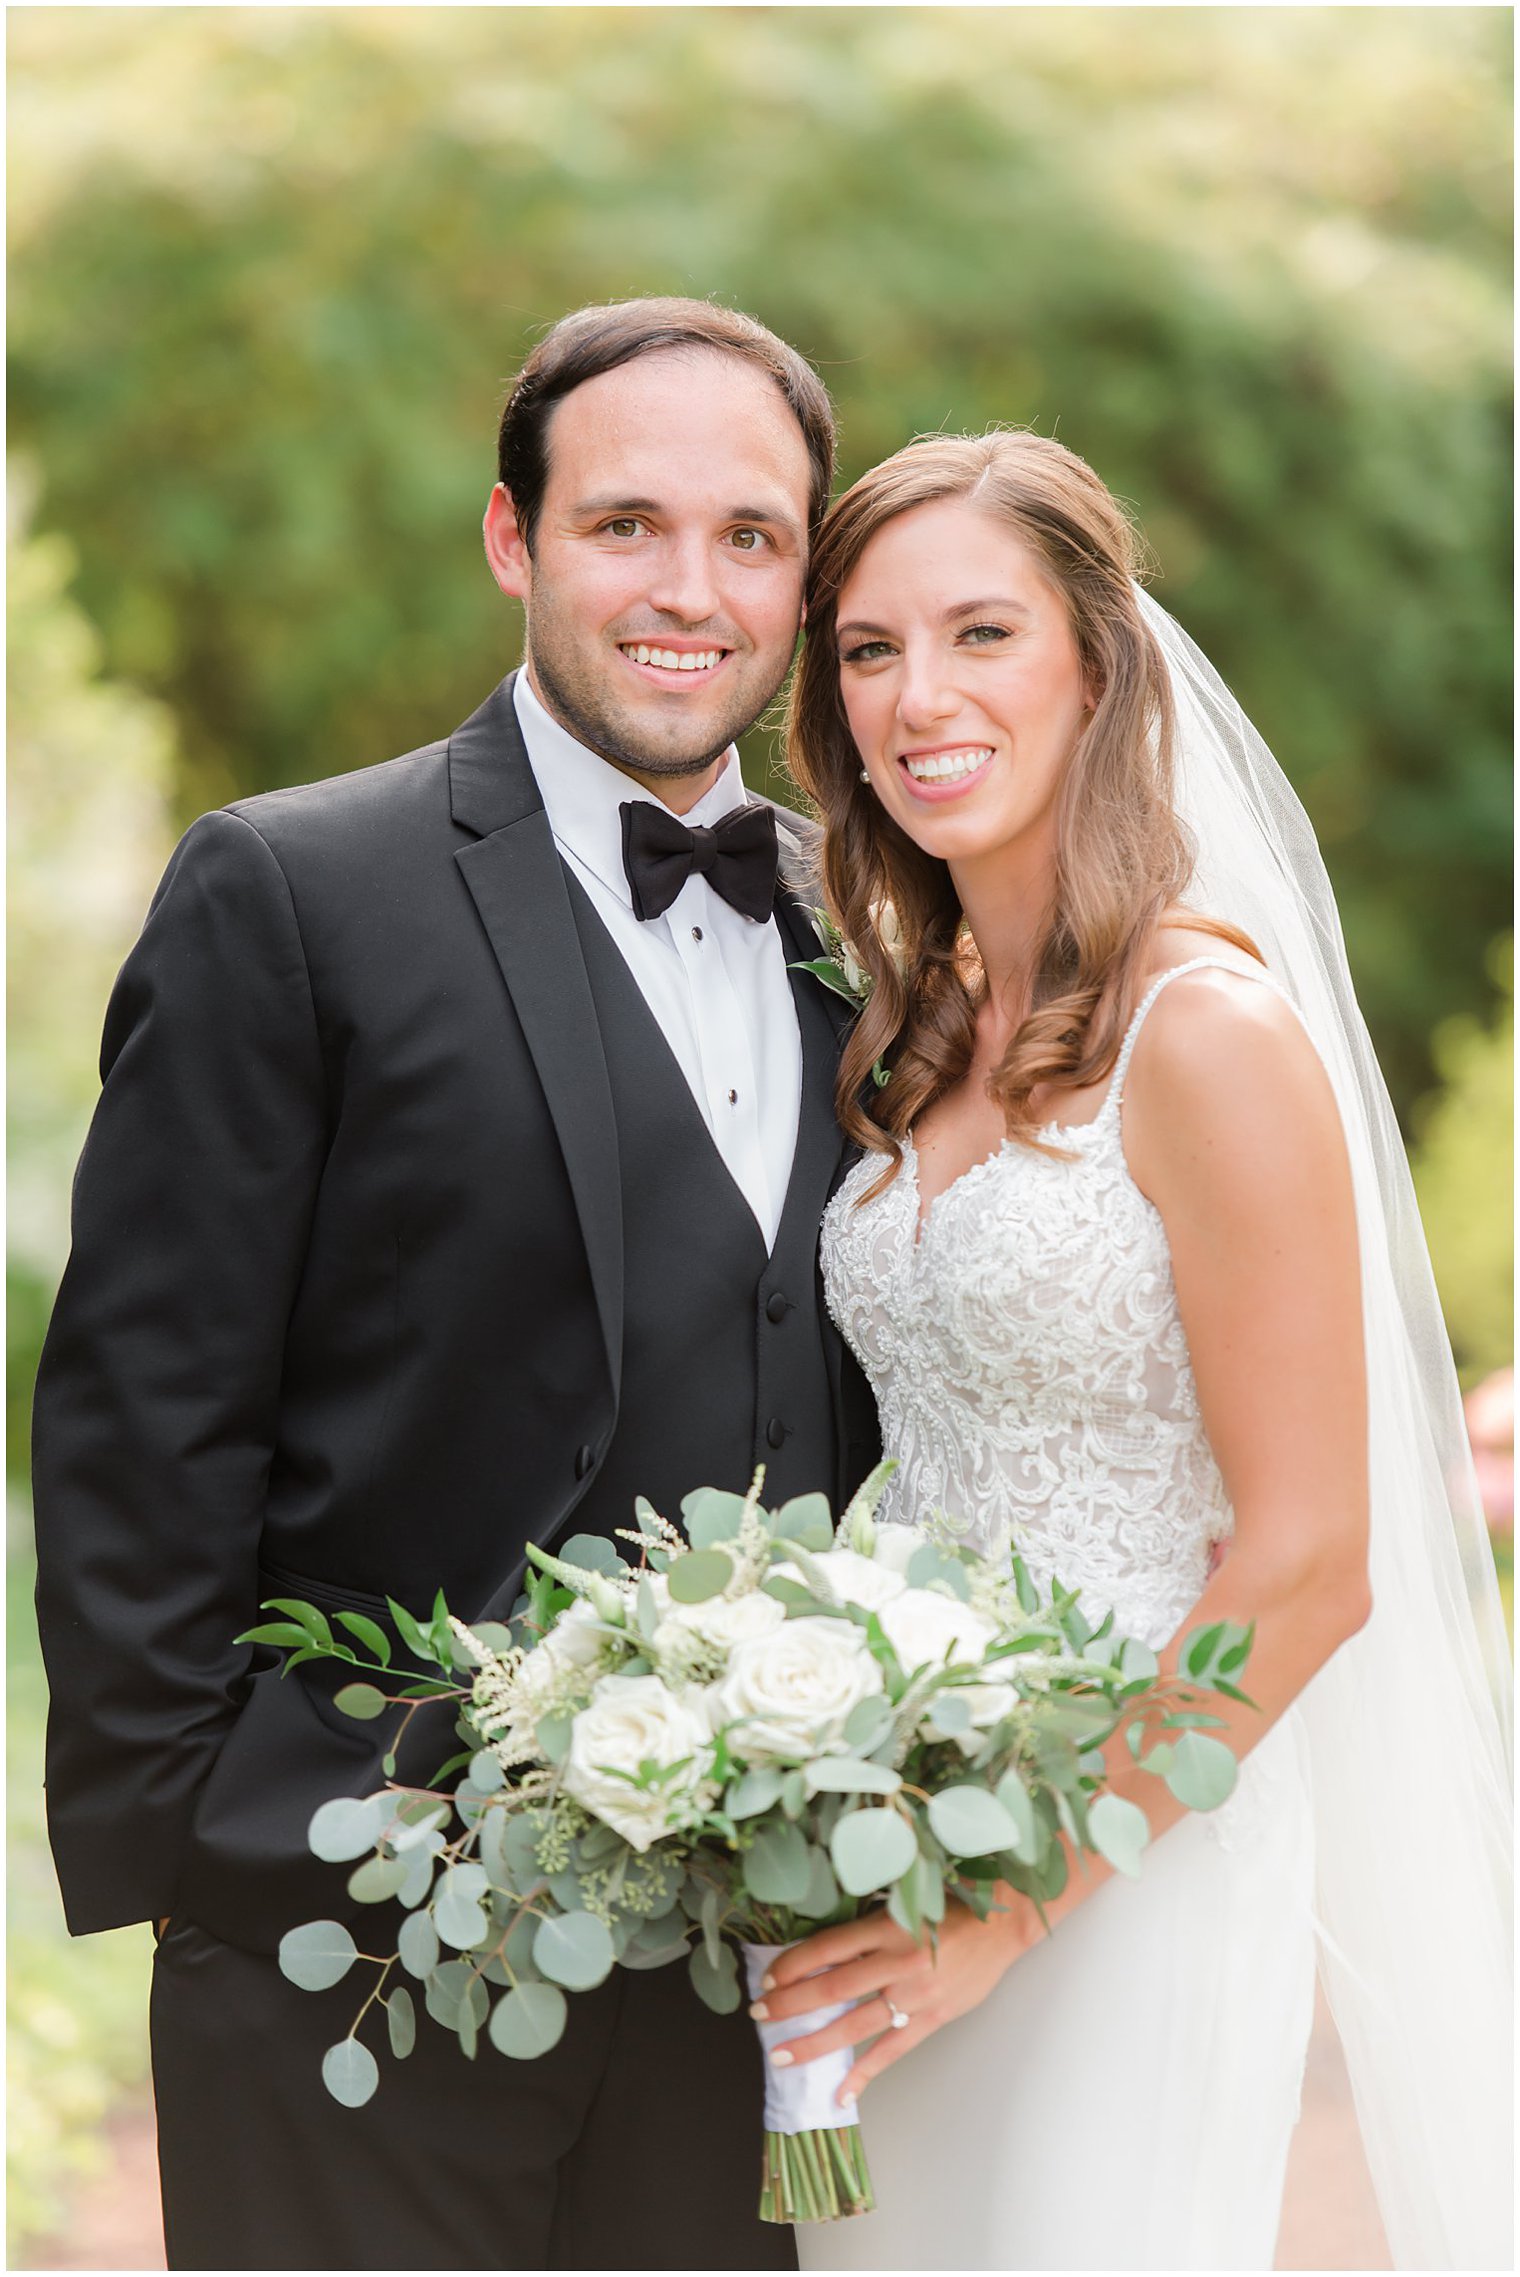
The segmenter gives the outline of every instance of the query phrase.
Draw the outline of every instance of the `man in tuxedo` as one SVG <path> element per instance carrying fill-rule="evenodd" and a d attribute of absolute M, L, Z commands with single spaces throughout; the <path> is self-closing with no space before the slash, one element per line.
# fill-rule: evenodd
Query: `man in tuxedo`
<path fill-rule="evenodd" d="M 850 1488 L 875 1457 L 868 1395 L 821 1308 L 816 1229 L 842 1159 L 832 1105 L 841 1010 L 796 963 L 817 952 L 799 896 L 805 827 L 744 791 L 733 741 L 775 696 L 795 648 L 808 541 L 829 495 L 834 437 L 826 392 L 801 358 L 751 319 L 706 303 L 645 300 L 569 316 L 534 350 L 505 407 L 485 545 L 498 584 L 526 604 L 526 659 L 450 737 L 388 763 L 202 816 L 177 849 L 107 1011 L 101 1100 L 76 1181 L 74 1244 L 38 1379 L 36 1480 L 40 1618 L 53 1695 L 48 1757 L 50 1827 L 71 1930 L 158 1924 L 151 2022 L 169 2258 L 173 2267 L 793 2267 L 791 2232 L 757 2222 L 762 2076 L 751 2025 L 704 2009 L 681 1967 L 615 1976 L 571 2003 L 571 2026 L 550 2056 L 519 2065 L 484 2046 L 475 2064 L 431 2021 L 361 2111 L 326 2098 L 319 2056 L 349 2029 L 363 1986 L 303 1994 L 278 1974 L 277 1942 L 297 1921 L 353 1911 L 341 1877 L 304 1846 L 317 1803 L 379 1787 L 393 1720 L 357 1725 L 335 1709 L 333 1672 L 234 1644 L 275 1594 L 384 1617 L 384 1596 L 500 1619 L 518 1594 L 525 1545 L 629 1526 L 636 1492 L 669 1512 L 698 1484 L 741 1488 L 764 1461 L 770 1498 Z M 387 1924 L 366 1918 L 361 1945 L 388 1951 Z"/>

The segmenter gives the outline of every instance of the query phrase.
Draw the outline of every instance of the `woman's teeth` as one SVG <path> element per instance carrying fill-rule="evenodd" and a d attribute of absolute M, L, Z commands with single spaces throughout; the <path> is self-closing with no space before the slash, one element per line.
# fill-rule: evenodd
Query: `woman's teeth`
<path fill-rule="evenodd" d="M 915 781 L 934 781 L 960 779 L 976 773 L 990 761 L 993 755 L 991 747 L 970 747 L 960 750 L 904 759 L 904 766 Z"/>
<path fill-rule="evenodd" d="M 721 649 L 707 652 L 678 652 L 651 647 L 641 644 L 620 644 L 623 654 L 639 664 L 654 665 L 665 669 L 686 671 L 716 668 L 727 652 Z"/>

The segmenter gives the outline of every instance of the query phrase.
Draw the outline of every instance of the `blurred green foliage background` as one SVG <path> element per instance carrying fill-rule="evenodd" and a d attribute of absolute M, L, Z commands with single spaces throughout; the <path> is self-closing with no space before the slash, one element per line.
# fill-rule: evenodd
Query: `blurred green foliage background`
<path fill-rule="evenodd" d="M 710 294 L 756 312 L 819 363 L 840 408 L 846 479 L 920 429 L 1020 422 L 1059 434 L 1133 504 L 1161 566 L 1156 592 L 1210 652 L 1302 791 L 1335 878 L 1362 1000 L 1410 1137 L 1459 1360 L 1475 1376 L 1509 1358 L 1509 405 L 1510 15 L 1485 8 L 19 9 L 10 10 L 12 1158 L 10 1459 L 19 1471 L 35 1353 L 66 1243 L 66 1186 L 92 1098 L 104 995 L 178 829 L 208 804 L 378 760 L 449 729 L 517 658 L 517 626 L 485 570 L 477 539 L 504 386 L 539 331 L 572 305 L 652 290 Z M 44 2121 L 22 2129 L 21 2234 L 54 2218 L 51 2182 L 81 2131 L 45 2030 L 17 2011 L 13 2091 Z M 23 1855 L 27 1939 L 12 1965 L 72 2000 L 51 1893 Z M 36 1841 L 35 1668 L 13 1620 L 21 1852 Z M 77 2018 L 80 2058 L 116 2080 L 132 2062 Z M 745 750 L 752 778 L 778 788 L 764 730 Z M 122 1969 L 142 1974 L 141 1940 L 121 1932 Z"/>

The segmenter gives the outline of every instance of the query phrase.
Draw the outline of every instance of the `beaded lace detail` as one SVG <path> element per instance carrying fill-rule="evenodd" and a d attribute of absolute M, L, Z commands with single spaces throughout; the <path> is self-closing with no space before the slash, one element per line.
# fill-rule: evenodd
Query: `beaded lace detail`
<path fill-rule="evenodd" d="M 882 1168 L 874 1153 L 853 1166 L 825 1213 L 821 1251 L 828 1307 L 867 1375 L 878 1403 L 884 1451 L 899 1459 L 879 1515 L 913 1525 L 938 1508 L 979 1548 L 998 1551 L 1011 1540 L 1037 1579 L 1079 1588 L 1093 1613 L 1112 1607 L 1119 1630 L 1158 1646 L 1174 1632 L 1206 1583 L 1212 1546 L 1230 1536 L 1234 1518 L 1201 1420 L 1162 1219 L 1130 1177 L 1121 1137 L 1122 1089 L 1136 1039 L 1152 1003 L 1171 980 L 1209 966 L 1279 985 L 1217 957 L 1197 957 L 1158 975 L 1137 1009 L 1123 1039 L 1109 1090 L 1092 1122 L 1043 1128 L 1072 1158 L 1049 1157 L 1011 1140 L 956 1180 L 930 1204 L 921 1233 L 917 1156 L 910 1137 L 900 1173 L 877 1199 L 855 1206 Z"/>

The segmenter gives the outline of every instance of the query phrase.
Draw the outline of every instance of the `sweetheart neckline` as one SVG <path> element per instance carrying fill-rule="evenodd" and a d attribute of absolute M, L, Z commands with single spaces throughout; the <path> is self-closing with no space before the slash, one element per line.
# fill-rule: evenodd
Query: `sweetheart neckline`
<path fill-rule="evenodd" d="M 904 1161 L 911 1169 L 915 1227 L 913 1247 L 915 1253 L 919 1250 L 935 1212 L 946 1198 L 1024 1142 L 1007 1137 L 997 1149 L 970 1165 L 942 1188 L 924 1204 L 919 1173 L 919 1153 L 913 1135 L 910 1131 L 903 1135 Z M 1073 1124 L 1050 1122 L 1037 1126 L 1033 1135 L 1037 1137 L 1071 1138 L 1081 1133 L 1096 1130 L 1104 1120 L 1109 1098 L 1106 1094 L 1098 1115 Z"/>

